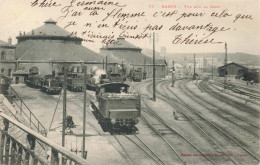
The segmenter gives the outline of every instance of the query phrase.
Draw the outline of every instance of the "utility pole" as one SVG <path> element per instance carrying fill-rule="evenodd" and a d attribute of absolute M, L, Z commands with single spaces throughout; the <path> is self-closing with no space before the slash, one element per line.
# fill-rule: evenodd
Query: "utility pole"
<path fill-rule="evenodd" d="M 212 57 L 212 79 L 213 77 L 213 55 Z"/>
<path fill-rule="evenodd" d="M 144 57 L 144 73 L 146 70 L 146 57 Z"/>
<path fill-rule="evenodd" d="M 155 34 L 153 31 L 153 101 L 156 101 L 156 96 L 155 81 L 155 74 L 156 70 L 155 65 Z"/>
<path fill-rule="evenodd" d="M 108 56 L 106 56 L 106 74 L 108 70 Z"/>
<path fill-rule="evenodd" d="M 83 141 L 82 154 L 82 158 L 86 159 L 85 146 L 85 137 L 86 121 L 86 83 L 87 75 L 86 77 L 87 73 L 87 67 L 85 66 L 83 67 L 84 71 L 84 81 L 83 85 L 84 95 L 84 101 L 83 116 Z"/>
<path fill-rule="evenodd" d="M 143 75 L 143 79 L 146 79 L 147 74 L 146 71 L 146 57 L 144 57 L 144 68 Z"/>
<path fill-rule="evenodd" d="M 224 77 L 225 75 L 224 80 L 224 89 L 228 88 L 227 87 L 227 45 L 225 41 L 225 59 L 224 63 L 225 67 L 225 74 Z"/>
<path fill-rule="evenodd" d="M 103 61 L 103 71 L 105 69 L 104 62 L 104 58 Z"/>
<path fill-rule="evenodd" d="M 67 84 L 67 66 L 65 63 L 64 68 L 64 75 L 63 90 L 63 115 L 62 130 L 62 146 L 65 147 L 65 134 L 66 124 L 65 126 L 66 120 L 66 100 Z"/>
<path fill-rule="evenodd" d="M 196 64 L 195 53 L 194 55 L 194 69 L 193 80 L 197 79 L 196 78 L 196 73 L 195 75 L 196 71 Z"/>

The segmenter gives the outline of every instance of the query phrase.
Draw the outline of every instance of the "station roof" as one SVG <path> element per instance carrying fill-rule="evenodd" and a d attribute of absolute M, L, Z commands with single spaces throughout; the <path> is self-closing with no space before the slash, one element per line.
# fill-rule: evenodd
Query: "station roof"
<path fill-rule="evenodd" d="M 118 44 L 110 44 L 105 47 L 102 47 L 100 50 L 102 56 L 107 55 L 109 58 L 109 60 L 112 59 L 118 63 L 122 63 L 122 60 L 125 64 L 140 65 L 144 65 L 145 62 L 148 65 L 153 63 L 153 59 L 150 57 L 142 53 L 142 49 L 136 46 L 125 40 L 125 38 L 121 37 L 119 37 L 117 38 Z M 156 65 L 167 65 L 165 60 L 163 59 L 156 59 Z M 108 51 L 110 52 L 105 52 Z"/>
<path fill-rule="evenodd" d="M 26 47 L 28 48 L 22 52 L 24 52 L 22 56 L 17 60 L 20 62 L 79 62 L 98 61 L 102 61 L 103 57 L 97 53 L 81 45 L 73 43 L 67 42 L 69 43 L 58 42 L 42 41 L 38 41 L 34 43 L 29 47 Z"/>
<path fill-rule="evenodd" d="M 69 35 L 70 37 L 68 38 L 72 38 L 77 40 L 82 41 L 82 39 L 74 35 L 70 35 L 71 33 L 56 25 L 57 23 L 57 22 L 50 18 L 51 19 L 46 20 L 43 25 L 37 28 L 32 30 L 32 31 L 25 33 L 24 35 L 20 34 L 20 36 L 15 37 L 19 40 L 32 39 L 44 39 L 48 38 L 51 39 L 55 39 L 60 38 L 58 39 L 63 39 L 66 38 L 67 40 Z"/>
<path fill-rule="evenodd" d="M 142 49 L 134 45 L 127 41 L 126 41 L 124 37 L 118 37 L 117 40 L 117 44 L 109 44 L 105 46 L 107 47 L 103 47 L 100 49 L 115 50 L 131 50 L 140 51 L 140 53 Z"/>
<path fill-rule="evenodd" d="M 29 73 L 23 70 L 15 70 L 17 71 L 13 72 L 13 75 L 28 75 Z"/>
<path fill-rule="evenodd" d="M 233 62 L 219 67 L 217 68 L 221 69 L 224 68 L 226 66 L 234 65 L 244 68 L 244 69 L 248 69 L 248 68 L 239 64 Z"/>

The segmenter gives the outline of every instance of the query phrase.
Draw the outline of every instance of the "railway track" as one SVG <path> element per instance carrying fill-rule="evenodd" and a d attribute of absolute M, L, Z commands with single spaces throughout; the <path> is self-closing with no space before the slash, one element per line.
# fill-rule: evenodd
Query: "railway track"
<path fill-rule="evenodd" d="M 195 122 L 196 119 L 197 121 L 197 116 L 195 115 L 188 115 L 182 112 L 180 112 L 187 120 L 192 122 L 192 124 L 196 126 L 207 138 L 212 144 L 213 145 L 217 147 L 222 153 L 224 155 L 228 155 L 228 154 L 224 152 L 218 144 L 208 135 L 200 125 Z M 158 93 L 161 99 L 167 102 L 170 102 L 171 105 L 175 105 L 177 104 L 183 106 L 187 108 L 189 108 L 190 107 L 186 105 L 186 103 L 181 100 L 170 97 L 163 95 L 165 94 L 165 90 L 163 90 L 159 92 Z M 240 164 L 237 161 L 230 157 L 228 157 L 232 163 L 233 164 Z M 167 82 L 162 83 L 165 84 L 169 82 Z M 213 164 L 217 164 L 219 163 L 214 163 L 213 161 Z"/>
<path fill-rule="evenodd" d="M 254 153 L 253 153 L 247 149 L 247 148 L 240 144 L 240 143 L 227 133 L 217 126 L 217 125 L 210 121 L 199 113 L 193 108 L 191 107 L 183 101 L 180 97 L 170 90 L 169 90 L 177 99 L 178 100 L 182 102 L 186 105 L 185 107 L 191 111 L 188 112 L 192 112 L 192 115 L 196 115 L 198 116 L 204 121 L 220 132 L 220 133 L 224 135 L 229 139 L 231 140 L 237 145 L 241 148 L 242 148 L 244 152 L 245 152 L 259 162 L 259 156 Z M 194 122 L 194 120 L 191 120 L 190 115 L 187 115 L 183 113 L 183 115 L 184 115 L 192 121 L 193 121 L 194 124 L 197 125 L 200 130 L 204 132 L 204 134 L 210 138 L 211 139 L 209 135 L 200 127 L 198 123 Z M 230 156 L 230 160 L 231 158 L 233 163 L 234 162 L 236 164 L 240 164 L 237 161 L 232 158 Z M 167 96 L 163 96 L 167 99 L 171 98 L 168 96 Z M 216 145 L 223 151 L 217 144 L 213 141 L 215 144 Z"/>
<path fill-rule="evenodd" d="M 177 156 L 181 164 L 192 163 L 188 161 L 188 158 L 186 162 L 181 156 L 182 153 L 176 149 L 175 150 L 177 144 L 184 143 L 188 143 L 185 145 L 190 145 L 186 148 L 190 148 L 187 152 L 186 150 L 187 153 L 192 152 L 192 149 L 201 154 L 201 155 L 205 155 L 198 147 L 182 135 L 181 133 L 174 129 L 151 109 L 150 109 L 148 105 L 142 97 L 142 99 L 142 108 L 142 112 L 143 112 L 141 116 L 142 120 L 165 142 Z M 176 137 L 177 136 L 179 140 L 180 141 L 176 142 L 176 138 L 174 138 L 176 144 L 170 144 L 173 143 L 169 141 L 166 136 L 169 135 Z M 216 163 L 209 158 L 207 157 L 200 157 L 200 159 L 203 159 L 205 164 L 205 160 L 211 164 L 215 164 Z M 151 118 L 155 119 L 157 121 L 150 121 L 152 120 Z M 165 81 L 166 80 L 162 80 L 158 82 Z M 140 83 L 138 86 L 141 85 Z"/>
<path fill-rule="evenodd" d="M 227 89 L 228 89 L 234 92 L 242 95 L 247 96 L 252 99 L 257 100 L 259 101 L 260 99 L 260 92 L 256 90 L 251 89 L 240 85 L 236 85 L 233 83 L 228 83 L 227 85 Z M 224 88 L 224 82 L 223 82 L 216 80 L 213 83 L 214 85 Z"/>
<path fill-rule="evenodd" d="M 249 133 L 258 138 L 259 138 L 259 134 L 258 133 L 260 129 L 260 127 L 255 124 L 248 121 L 242 117 L 232 113 L 215 105 L 203 98 L 197 94 L 187 87 L 187 84 L 184 84 L 184 88 L 189 92 L 185 92 L 186 96 L 187 95 L 193 100 L 199 103 L 200 103 L 200 105 L 211 111 L 213 110 L 216 111 L 215 114 L 228 121 L 237 126 L 241 128 L 245 131 Z M 230 116 L 232 116 L 236 118 L 237 120 L 234 121 L 228 117 Z M 218 112 L 222 112 L 225 114 L 223 115 L 222 115 Z M 242 124 L 237 124 L 242 121 L 244 123 Z M 225 116 L 229 115 L 226 118 Z M 206 106 L 205 104 L 206 102 Z"/>
<path fill-rule="evenodd" d="M 246 111 L 253 116 L 257 117 L 258 118 L 260 117 L 260 113 L 258 109 L 251 107 L 242 102 L 237 101 L 221 94 L 217 92 L 213 92 L 203 81 L 201 84 L 206 92 L 207 92 L 212 95 L 214 95 L 214 97 L 220 100 L 229 104 L 238 109 L 244 109 L 242 110 Z"/>
<path fill-rule="evenodd" d="M 190 145 L 190 147 L 194 148 L 197 151 L 202 154 L 205 154 L 199 150 L 192 142 L 187 139 L 179 132 L 175 130 L 165 122 L 165 121 L 152 111 L 143 111 L 161 123 L 152 124 L 147 118 L 149 118 L 144 116 L 146 115 L 142 115 L 142 119 L 157 135 L 163 139 L 171 149 L 177 156 L 182 163 L 183 164 L 185 164 L 189 161 L 186 161 L 180 156 L 182 153 L 176 150 L 174 146 L 166 139 L 168 138 L 164 136 L 169 134 L 181 137 L 182 139 Z M 212 164 L 214 164 L 214 162 L 209 159 L 205 158 Z M 177 145 L 176 143 L 175 147 Z M 179 141 L 178 143 L 180 143 Z"/>
<path fill-rule="evenodd" d="M 176 132 L 180 136 L 194 148 L 202 155 L 207 155 L 202 151 L 201 150 L 201 149 L 194 144 L 183 135 L 179 132 L 178 132 L 170 126 L 162 119 L 155 113 L 153 111 L 150 111 L 154 113 L 149 113 L 152 115 L 156 118 L 160 120 L 163 123 L 170 129 L 172 129 L 172 131 Z M 162 96 L 160 92 L 159 95 L 160 99 L 164 100 L 164 101 L 168 102 L 168 100 L 170 100 L 181 105 L 185 106 L 184 104 L 173 98 L 169 98 L 165 99 L 163 95 Z M 217 162 L 214 160 L 213 160 L 209 157 L 205 156 L 205 160 L 206 159 L 212 164 L 219 164 L 219 162 Z M 228 160 L 229 158 L 231 162 L 230 163 L 232 162 L 232 164 L 239 164 L 232 159 L 233 158 L 228 157 Z M 169 82 L 166 80 L 162 80 L 164 81 L 157 82 L 157 86 L 160 83 L 165 83 Z M 192 119 L 187 116 L 185 117 L 188 119 L 190 120 L 188 121 L 193 121 L 193 119 Z M 224 155 L 228 155 L 226 154 L 225 154 L 221 149 L 221 153 Z M 148 88 L 150 88 L 152 84 L 150 84 Z M 214 145 L 216 145 L 215 143 Z"/>
<path fill-rule="evenodd" d="M 123 156 L 126 158 L 127 158 L 130 163 L 130 164 L 135 165 L 136 165 L 136 164 L 132 158 L 131 158 L 129 153 L 128 153 L 123 145 L 117 137 L 118 136 L 114 135 L 113 136 L 116 140 L 127 156 Z"/>
<path fill-rule="evenodd" d="M 248 94 L 245 92 L 243 92 L 236 88 L 235 89 L 229 88 L 227 89 L 231 91 L 235 93 L 231 93 L 227 92 L 229 93 L 225 93 L 241 100 L 245 100 L 246 102 L 250 102 L 254 104 L 259 106 L 260 104 L 260 102 L 255 100 L 260 100 L 260 96 L 259 99 L 257 96 L 253 96 L 249 94 Z M 211 86 L 211 87 L 218 91 L 222 92 L 222 90 L 216 87 L 217 86 L 223 88 L 224 87 L 223 84 L 215 83 L 209 85 Z M 246 97 L 237 96 L 239 95 L 237 94 L 241 95 L 246 96 Z M 249 98 L 246 98 L 247 96 Z M 200 86 L 199 84 L 198 86 Z M 214 86 L 215 84 L 216 86 Z"/>
<path fill-rule="evenodd" d="M 135 157 L 131 157 L 132 153 L 131 155 L 127 150 L 125 146 L 128 146 L 124 144 L 123 145 L 122 140 L 120 141 L 118 137 L 124 137 L 138 148 L 150 158 L 149 160 L 154 160 L 152 161 L 156 164 L 162 165 L 166 165 L 165 164 L 155 152 L 147 145 L 146 145 L 144 141 L 140 139 L 137 135 L 128 135 L 122 134 L 120 135 L 113 135 L 113 136 L 117 141 L 126 154 L 128 158 L 129 161 L 130 159 L 131 164 L 140 164 L 134 161 L 137 161 L 134 159 L 136 159 Z M 139 140 L 139 144 L 138 142 Z M 138 140 L 135 140 L 136 139 Z"/>
<path fill-rule="evenodd" d="M 253 126 L 253 127 L 260 128 L 259 121 L 259 120 L 258 116 L 252 115 L 253 114 L 242 117 L 236 115 L 232 113 L 233 114 L 229 114 L 238 118 L 240 118 L 245 121 L 247 121 L 247 123 Z M 221 98 L 220 97 L 220 95 L 215 92 L 210 90 L 210 88 L 207 88 L 206 85 L 207 84 L 201 83 L 201 89 L 202 87 L 205 92 L 206 90 L 206 93 L 217 99 Z M 229 102 L 231 101 L 224 100 L 220 100 L 226 102 L 229 106 L 230 104 L 232 105 L 232 103 Z M 245 112 L 243 108 L 235 108 L 239 110 L 237 111 L 244 112 Z M 251 119 L 254 119 L 254 121 L 249 121 Z M 221 108 L 220 108 L 220 110 L 225 110 Z M 212 103 L 211 104 L 214 106 Z M 248 118 L 250 119 L 246 119 L 247 118 Z M 226 112 L 228 112 L 227 110 Z M 247 110 L 246 112 L 248 112 Z"/>

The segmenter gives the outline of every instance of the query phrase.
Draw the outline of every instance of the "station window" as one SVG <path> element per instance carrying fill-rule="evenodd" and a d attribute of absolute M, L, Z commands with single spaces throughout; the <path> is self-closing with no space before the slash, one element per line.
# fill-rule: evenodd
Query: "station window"
<path fill-rule="evenodd" d="M 29 73 L 32 75 L 40 74 L 39 73 L 39 69 L 36 67 L 32 67 L 29 69 Z"/>
<path fill-rule="evenodd" d="M 5 60 L 6 58 L 6 53 L 5 52 L 1 52 L 1 60 Z"/>
<path fill-rule="evenodd" d="M 1 69 L 1 73 L 4 73 L 5 71 L 5 69 Z"/>

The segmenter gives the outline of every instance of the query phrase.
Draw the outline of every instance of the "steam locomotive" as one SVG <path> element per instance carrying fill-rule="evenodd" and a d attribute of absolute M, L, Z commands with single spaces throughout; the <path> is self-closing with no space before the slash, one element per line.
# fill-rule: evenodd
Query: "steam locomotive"
<path fill-rule="evenodd" d="M 99 85 L 96 91 L 96 100 L 91 102 L 92 109 L 94 110 L 93 112 L 100 124 L 104 131 L 107 132 L 113 133 L 117 131 L 129 131 L 137 134 L 138 129 L 134 126 L 138 123 L 141 111 L 141 104 L 140 95 L 128 92 L 129 86 L 128 84 L 120 83 L 107 83 Z"/>
<path fill-rule="evenodd" d="M 29 75 L 27 82 L 26 82 L 28 86 L 36 88 L 40 88 L 41 90 L 42 91 L 48 94 L 59 94 L 61 91 L 61 87 L 59 87 L 59 79 L 54 76 L 50 75 L 44 75 L 46 76 L 40 75 L 31 75 L 30 77 Z"/>

